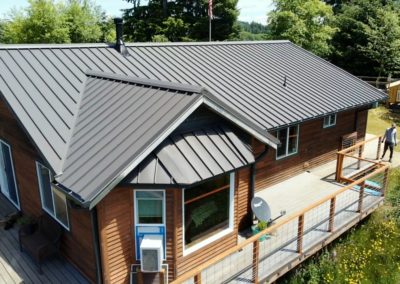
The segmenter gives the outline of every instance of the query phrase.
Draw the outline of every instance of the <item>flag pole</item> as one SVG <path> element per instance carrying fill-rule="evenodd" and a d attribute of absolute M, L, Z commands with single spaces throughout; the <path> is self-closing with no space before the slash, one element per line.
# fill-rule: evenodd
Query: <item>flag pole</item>
<path fill-rule="evenodd" d="M 211 16 L 209 16 L 209 42 L 213 41 L 212 40 L 212 25 Z"/>
<path fill-rule="evenodd" d="M 213 13 L 213 9 L 212 4 L 213 6 L 213 0 L 208 0 L 208 8 L 209 24 L 209 42 L 213 41 L 212 40 L 212 23 Z"/>

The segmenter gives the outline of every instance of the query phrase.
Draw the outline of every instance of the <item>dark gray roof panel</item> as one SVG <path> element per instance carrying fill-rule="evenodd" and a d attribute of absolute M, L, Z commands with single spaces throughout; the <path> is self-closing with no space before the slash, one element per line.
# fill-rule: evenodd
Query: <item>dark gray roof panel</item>
<path fill-rule="evenodd" d="M 127 75 L 134 75 L 130 69 L 136 69 L 115 50 L 105 45 L 99 45 L 95 47 L 72 45 L 65 46 L 61 45 L 0 45 L 0 91 L 34 142 L 56 174 L 60 173 L 67 151 L 68 144 L 72 134 L 72 129 L 74 125 L 78 108 L 77 104 L 80 100 L 80 93 L 86 80 L 86 71 L 90 68 L 107 72 L 114 72 Z M 102 57 L 96 56 L 102 53 Z M 114 64 L 109 64 L 111 60 Z"/>
<path fill-rule="evenodd" d="M 228 172 L 255 162 L 255 160 L 251 150 L 247 148 L 237 135 L 226 126 L 215 126 L 211 128 L 201 129 L 185 133 L 173 134 L 167 139 L 143 162 L 125 179 L 126 183 L 147 185 L 151 184 L 166 185 L 190 185 L 223 173 Z"/>
<path fill-rule="evenodd" d="M 134 84 L 129 82 L 116 81 L 109 78 L 88 77 L 85 90 L 82 96 L 77 118 L 62 171 L 62 175 L 57 180 L 65 187 L 71 189 L 85 200 L 90 200 L 111 181 L 118 177 L 130 164 L 139 158 L 151 144 L 155 142 L 176 121 L 177 117 L 181 115 L 202 98 L 200 94 L 191 93 Z M 149 171 L 144 176 L 154 176 L 153 172 Z"/>
<path fill-rule="evenodd" d="M 131 62 L 139 62 L 136 66 L 141 71 L 141 75 L 152 79 L 169 80 L 187 84 L 201 85 L 252 121 L 265 129 L 270 129 L 372 102 L 384 99 L 385 94 L 344 71 L 289 42 L 282 41 L 276 42 L 241 44 L 170 44 L 166 45 L 154 44 L 133 44 L 128 47 L 131 57 L 127 58 Z M 283 85 L 286 76 L 287 87 Z"/>

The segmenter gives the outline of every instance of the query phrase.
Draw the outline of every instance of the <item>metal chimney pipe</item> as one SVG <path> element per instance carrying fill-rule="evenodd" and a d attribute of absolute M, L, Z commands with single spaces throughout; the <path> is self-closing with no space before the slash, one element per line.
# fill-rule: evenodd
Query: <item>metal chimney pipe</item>
<path fill-rule="evenodd" d="M 129 55 L 128 51 L 122 39 L 123 35 L 123 19 L 121 18 L 114 18 L 114 22 L 116 27 L 116 43 L 115 47 L 118 52 L 125 56 Z"/>

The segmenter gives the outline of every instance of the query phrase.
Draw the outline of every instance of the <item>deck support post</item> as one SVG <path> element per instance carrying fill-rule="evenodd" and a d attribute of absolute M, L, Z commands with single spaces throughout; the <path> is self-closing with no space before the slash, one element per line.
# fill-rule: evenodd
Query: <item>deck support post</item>
<path fill-rule="evenodd" d="M 359 195 L 358 206 L 357 212 L 361 213 L 362 212 L 363 204 L 364 194 L 365 182 L 362 182 L 360 185 Z"/>
<path fill-rule="evenodd" d="M 201 272 L 197 274 L 194 276 L 194 283 L 197 284 L 201 284 L 202 280 L 201 279 Z"/>
<path fill-rule="evenodd" d="M 379 137 L 378 142 L 377 151 L 376 160 L 379 160 L 380 159 L 381 145 L 382 141 L 382 137 Z"/>
<path fill-rule="evenodd" d="M 304 226 L 304 214 L 302 215 L 300 215 L 298 219 L 298 228 L 297 245 L 297 251 L 300 255 L 302 253 L 303 249 L 303 244 Z"/>
<path fill-rule="evenodd" d="M 257 240 L 253 242 L 253 263 L 252 267 L 253 271 L 253 276 L 252 283 L 258 284 L 258 275 L 259 257 L 259 239 L 257 239 Z"/>
<path fill-rule="evenodd" d="M 330 201 L 330 208 L 329 219 L 328 232 L 333 232 L 334 228 L 335 209 L 336 203 L 336 197 L 333 197 Z"/>

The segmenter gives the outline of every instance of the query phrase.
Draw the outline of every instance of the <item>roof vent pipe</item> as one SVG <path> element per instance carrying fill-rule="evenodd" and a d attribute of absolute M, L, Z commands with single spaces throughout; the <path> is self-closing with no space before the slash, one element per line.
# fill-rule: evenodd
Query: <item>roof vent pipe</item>
<path fill-rule="evenodd" d="M 123 19 L 121 18 L 114 18 L 114 22 L 116 27 L 116 42 L 115 47 L 118 52 L 125 56 L 129 55 L 128 51 L 122 39 L 123 35 Z"/>

